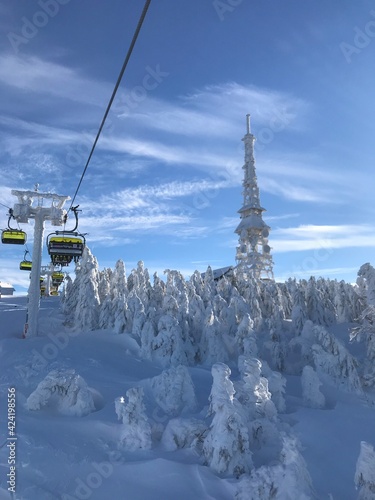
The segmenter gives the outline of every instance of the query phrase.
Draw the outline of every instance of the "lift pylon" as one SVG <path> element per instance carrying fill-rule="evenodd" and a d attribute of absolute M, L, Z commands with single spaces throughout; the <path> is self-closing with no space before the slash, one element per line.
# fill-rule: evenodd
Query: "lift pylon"
<path fill-rule="evenodd" d="M 10 192 L 18 198 L 18 203 L 15 204 L 13 210 L 13 217 L 20 223 L 28 223 L 30 219 L 34 219 L 34 231 L 33 258 L 28 295 L 28 306 L 25 326 L 23 334 L 24 338 L 38 335 L 38 314 L 40 302 L 40 279 L 44 228 L 46 220 L 50 221 L 53 226 L 62 226 L 66 218 L 67 212 L 63 207 L 65 203 L 71 197 L 47 193 L 43 193 L 37 192 L 37 185 L 35 191 L 28 190 L 28 191 L 13 190 Z"/>

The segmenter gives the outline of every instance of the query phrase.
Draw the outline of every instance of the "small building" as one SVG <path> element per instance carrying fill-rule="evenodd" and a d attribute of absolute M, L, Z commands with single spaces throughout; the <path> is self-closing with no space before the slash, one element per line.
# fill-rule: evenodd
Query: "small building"
<path fill-rule="evenodd" d="M 0 281 L 0 296 L 3 295 L 13 295 L 14 291 L 15 291 L 14 287 L 10 284 L 2 281 Z"/>
<path fill-rule="evenodd" d="M 229 279 L 233 277 L 234 266 L 227 266 L 222 268 L 212 270 L 214 281 L 218 281 L 222 278 L 224 277 L 229 278 Z M 204 279 L 205 273 L 204 271 L 201 275 L 202 279 Z"/>

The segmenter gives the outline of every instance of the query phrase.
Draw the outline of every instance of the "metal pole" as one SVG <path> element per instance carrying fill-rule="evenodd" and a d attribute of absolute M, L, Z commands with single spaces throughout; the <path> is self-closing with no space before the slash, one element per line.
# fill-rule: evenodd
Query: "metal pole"
<path fill-rule="evenodd" d="M 42 209 L 35 213 L 34 239 L 32 259 L 32 265 L 28 295 L 28 304 L 27 319 L 28 323 L 25 324 L 24 337 L 28 337 L 37 336 L 38 332 L 38 314 L 40 302 L 40 273 L 42 257 L 42 249 L 45 217 L 44 210 Z"/>

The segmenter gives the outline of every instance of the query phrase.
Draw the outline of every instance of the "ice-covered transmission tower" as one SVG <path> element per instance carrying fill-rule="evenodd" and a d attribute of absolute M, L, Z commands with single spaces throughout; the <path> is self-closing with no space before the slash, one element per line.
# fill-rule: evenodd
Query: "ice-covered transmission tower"
<path fill-rule="evenodd" d="M 243 138 L 245 151 L 245 156 L 243 188 L 243 194 L 244 198 L 243 205 L 239 211 L 241 220 L 235 231 L 239 236 L 239 244 L 237 247 L 236 256 L 237 268 L 245 277 L 251 276 L 257 279 L 274 279 L 273 270 L 273 263 L 271 253 L 271 249 L 268 243 L 268 239 L 270 228 L 263 220 L 262 214 L 265 209 L 261 207 L 255 167 L 254 150 L 255 136 L 251 133 L 250 122 L 250 114 L 247 115 L 247 132 Z"/>

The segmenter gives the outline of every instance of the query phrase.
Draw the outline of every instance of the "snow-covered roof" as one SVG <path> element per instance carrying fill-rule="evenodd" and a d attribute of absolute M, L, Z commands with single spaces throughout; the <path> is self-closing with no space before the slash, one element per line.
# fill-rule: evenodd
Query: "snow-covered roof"
<path fill-rule="evenodd" d="M 213 270 L 212 271 L 214 279 L 215 280 L 219 279 L 225 275 L 232 270 L 233 270 L 233 266 L 227 266 L 225 267 Z M 202 278 L 204 278 L 205 273 L 201 273 Z"/>
<path fill-rule="evenodd" d="M 0 281 L 0 288 L 5 289 L 10 289 L 15 290 L 13 286 L 11 284 L 4 282 Z"/>

